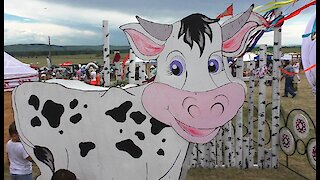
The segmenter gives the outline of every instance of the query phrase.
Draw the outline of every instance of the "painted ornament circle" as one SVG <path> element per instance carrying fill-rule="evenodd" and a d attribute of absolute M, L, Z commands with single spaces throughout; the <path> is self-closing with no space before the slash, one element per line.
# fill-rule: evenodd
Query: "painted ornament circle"
<path fill-rule="evenodd" d="M 296 135 L 300 138 L 306 138 L 308 136 L 309 132 L 309 126 L 307 118 L 303 115 L 301 114 L 297 114 L 293 119 L 293 124 L 292 122 L 293 129 Z"/>
<path fill-rule="evenodd" d="M 292 155 L 295 151 L 295 140 L 291 132 L 287 127 L 282 127 L 284 128 L 281 128 L 279 135 L 280 133 L 280 146 L 283 151 L 286 155 Z"/>
<path fill-rule="evenodd" d="M 316 169 L 316 139 L 311 139 L 308 144 L 307 149 L 307 154 L 309 162 L 313 169 Z"/>

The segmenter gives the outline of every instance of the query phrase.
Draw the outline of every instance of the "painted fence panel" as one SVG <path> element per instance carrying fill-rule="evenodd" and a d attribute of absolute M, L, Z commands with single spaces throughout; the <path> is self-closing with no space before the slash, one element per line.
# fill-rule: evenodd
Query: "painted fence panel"
<path fill-rule="evenodd" d="M 244 63 L 241 58 L 238 59 L 236 72 L 237 78 L 241 78 L 245 81 L 248 81 L 248 95 L 247 93 L 248 104 L 247 108 L 248 114 L 248 122 L 244 123 L 243 120 L 243 107 L 240 108 L 233 122 L 226 123 L 215 138 L 210 143 L 204 144 L 195 144 L 192 155 L 193 156 L 190 161 L 191 167 L 203 167 L 207 168 L 226 167 L 251 168 L 255 167 L 266 168 L 272 168 L 273 149 L 265 149 L 265 125 L 266 87 L 265 82 L 271 78 L 266 73 L 266 45 L 261 45 L 260 52 L 259 67 L 255 68 L 257 63 L 253 61 L 249 63 L 250 77 L 243 77 Z M 254 131 L 254 110 L 254 95 L 255 81 L 259 80 L 258 113 L 258 129 Z M 244 135 L 244 125 L 248 132 Z M 257 160 L 254 159 L 255 154 L 257 151 Z M 258 137 L 256 143 L 254 137 L 256 136 Z M 259 145 L 256 148 L 255 145 Z"/>

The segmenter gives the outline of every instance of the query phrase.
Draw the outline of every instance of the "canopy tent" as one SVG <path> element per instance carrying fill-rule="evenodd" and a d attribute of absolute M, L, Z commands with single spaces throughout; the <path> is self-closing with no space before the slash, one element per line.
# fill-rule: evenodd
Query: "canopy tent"
<path fill-rule="evenodd" d="M 9 91 L 13 90 L 13 88 L 21 84 L 26 81 L 38 81 L 39 79 L 38 75 L 38 71 L 37 71 L 33 69 L 27 64 L 21 62 L 5 52 L 4 53 L 4 91 Z"/>
<path fill-rule="evenodd" d="M 73 65 L 72 62 L 68 61 L 65 62 L 58 65 L 61 66 L 72 66 Z"/>
<path fill-rule="evenodd" d="M 288 54 L 284 54 L 280 59 L 286 61 L 291 61 L 292 59 L 292 55 Z"/>
<path fill-rule="evenodd" d="M 257 55 L 251 52 L 246 52 L 243 56 L 242 58 L 244 62 L 250 61 L 254 61 L 254 59 Z"/>

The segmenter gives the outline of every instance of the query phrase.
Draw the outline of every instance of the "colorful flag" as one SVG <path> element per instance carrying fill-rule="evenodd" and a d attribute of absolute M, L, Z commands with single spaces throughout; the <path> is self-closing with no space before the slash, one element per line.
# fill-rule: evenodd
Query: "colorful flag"
<path fill-rule="evenodd" d="M 215 18 L 219 19 L 225 16 L 227 16 L 231 15 L 232 17 L 233 13 L 233 4 L 232 4 L 228 7 L 227 8 L 223 13 L 222 13 L 218 16 Z"/>

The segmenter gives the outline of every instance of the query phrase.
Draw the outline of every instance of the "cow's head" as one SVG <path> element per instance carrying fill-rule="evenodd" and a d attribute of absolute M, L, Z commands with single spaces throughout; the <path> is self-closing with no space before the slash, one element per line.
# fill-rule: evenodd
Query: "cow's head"
<path fill-rule="evenodd" d="M 158 63 L 157 75 L 154 82 L 148 85 L 143 92 L 142 103 L 149 114 L 160 121 L 173 127 L 180 136 L 191 142 L 202 143 L 208 142 L 215 137 L 221 127 L 235 116 L 236 112 L 242 105 L 245 98 L 246 86 L 242 81 L 233 77 L 229 70 L 226 57 L 237 57 L 243 54 L 248 46 L 253 42 L 254 38 L 263 29 L 266 22 L 262 17 L 252 11 L 253 4 L 247 11 L 228 20 L 222 26 L 218 23 L 218 19 L 211 19 L 201 14 L 193 14 L 173 24 L 160 24 L 151 22 L 137 17 L 139 23 L 133 23 L 124 25 L 119 27 L 124 31 L 135 54 L 142 59 L 157 59 Z"/>

